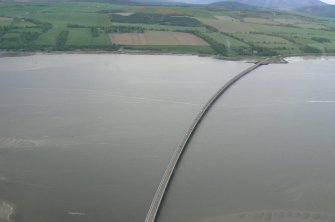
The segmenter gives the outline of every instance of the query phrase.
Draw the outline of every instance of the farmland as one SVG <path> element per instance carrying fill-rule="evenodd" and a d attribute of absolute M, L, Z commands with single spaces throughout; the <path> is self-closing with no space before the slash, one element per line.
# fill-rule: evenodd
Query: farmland
<path fill-rule="evenodd" d="M 255 31 L 253 28 L 246 23 L 241 22 L 237 20 L 231 19 L 233 20 L 224 19 L 220 19 L 223 17 L 219 17 L 219 19 L 203 19 L 201 21 L 205 24 L 213 27 L 223 32 L 230 33 L 247 32 L 251 32 Z"/>
<path fill-rule="evenodd" d="M 146 31 L 143 33 L 122 33 L 110 34 L 112 40 L 115 44 L 124 45 L 180 45 L 207 46 L 208 46 L 208 43 L 193 34 L 180 32 L 158 31 Z"/>
<path fill-rule="evenodd" d="M 135 50 L 200 54 L 217 54 L 229 57 L 272 56 L 311 53 L 335 53 L 335 24 L 334 20 L 306 15 L 301 13 L 274 11 L 267 9 L 261 9 L 252 11 L 239 9 L 225 10 L 213 10 L 206 6 L 147 6 L 132 4 L 84 3 L 64 2 L 66 3 L 0 3 L 0 49 L 12 51 L 28 51 L 101 50 Z"/>

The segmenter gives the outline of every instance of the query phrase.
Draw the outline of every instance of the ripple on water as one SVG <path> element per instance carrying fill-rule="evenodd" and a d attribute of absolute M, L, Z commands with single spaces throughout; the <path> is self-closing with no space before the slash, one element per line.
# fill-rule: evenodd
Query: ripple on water
<path fill-rule="evenodd" d="M 3 148 L 22 148 L 33 147 L 37 147 L 41 146 L 42 143 L 43 145 L 44 140 L 36 139 L 32 139 L 14 138 L 0 138 L 0 149 Z"/>
<path fill-rule="evenodd" d="M 4 201 L 0 201 L 0 221 L 3 222 L 8 222 L 12 221 L 11 218 L 11 217 L 14 212 L 14 207 L 8 203 Z"/>

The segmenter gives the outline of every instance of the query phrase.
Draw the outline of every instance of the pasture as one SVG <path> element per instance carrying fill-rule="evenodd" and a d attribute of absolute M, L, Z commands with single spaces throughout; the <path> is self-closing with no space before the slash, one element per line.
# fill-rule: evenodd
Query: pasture
<path fill-rule="evenodd" d="M 13 20 L 12 18 L 4 17 L 0 17 L 0 26 L 7 26 L 11 25 L 11 24 Z"/>
<path fill-rule="evenodd" d="M 201 21 L 205 24 L 213 27 L 219 30 L 228 33 L 244 32 L 243 33 L 251 32 L 255 31 L 252 27 L 245 23 L 243 23 L 237 20 L 227 20 L 225 17 L 223 20 L 217 19 L 201 19 Z"/>
<path fill-rule="evenodd" d="M 40 35 L 38 39 L 36 40 L 36 44 L 39 45 L 43 45 L 54 46 L 56 43 L 58 35 L 63 31 L 69 30 L 66 28 L 60 27 L 62 28 L 53 28 L 47 32 Z"/>
<path fill-rule="evenodd" d="M 212 38 L 219 43 L 226 45 L 227 48 L 230 49 L 236 49 L 240 47 L 248 47 L 248 44 L 245 43 L 229 36 L 218 32 L 209 32 L 211 33 L 206 33 L 206 35 Z"/>
<path fill-rule="evenodd" d="M 183 46 L 208 46 L 208 43 L 193 34 L 180 32 L 158 31 L 146 31 L 143 33 L 132 33 L 110 34 L 111 41 L 115 44 L 122 45 L 155 45 L 176 46 L 178 45 Z"/>
<path fill-rule="evenodd" d="M 75 46 L 93 45 L 97 45 L 101 46 L 106 45 L 111 45 L 111 42 L 107 34 L 103 32 L 100 32 L 98 36 L 92 36 L 92 35 L 91 31 L 87 28 L 78 28 L 76 29 L 70 29 L 69 35 L 67 41 L 66 40 L 66 45 Z"/>
<path fill-rule="evenodd" d="M 266 45 L 270 44 L 271 45 L 288 45 L 292 44 L 292 43 L 280 37 L 267 35 L 261 34 L 247 33 L 249 34 L 241 33 L 236 33 L 233 35 L 239 38 L 244 40 L 242 41 L 253 43 Z"/>

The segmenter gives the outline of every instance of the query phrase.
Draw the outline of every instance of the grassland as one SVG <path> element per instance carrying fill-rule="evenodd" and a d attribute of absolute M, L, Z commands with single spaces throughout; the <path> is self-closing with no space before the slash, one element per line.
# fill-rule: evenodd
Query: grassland
<path fill-rule="evenodd" d="M 111 42 L 108 35 L 107 34 L 103 32 L 98 32 L 100 33 L 96 36 L 92 36 L 90 29 L 86 28 L 79 28 L 75 29 L 71 29 L 67 40 L 66 45 L 76 46 L 95 45 L 100 45 L 102 46 L 111 45 Z"/>
<path fill-rule="evenodd" d="M 229 57 L 258 56 L 272 56 L 311 53 L 335 53 L 335 20 L 298 13 L 274 11 L 261 9 L 256 11 L 240 10 L 219 10 L 211 11 L 207 6 L 152 6 L 98 3 L 65 2 L 67 3 L 0 3 L 0 49 L 5 50 L 35 51 L 48 50 L 73 50 L 77 49 L 88 50 L 94 49 L 105 50 L 147 50 L 161 52 L 194 53 L 203 54 L 221 54 Z"/>
<path fill-rule="evenodd" d="M 224 19 L 220 19 L 223 17 L 219 17 L 216 19 L 201 19 L 201 21 L 205 24 L 213 27 L 223 32 L 229 33 L 244 32 L 251 32 L 255 31 L 249 24 L 238 21 L 240 20 L 231 19 L 233 20 Z"/>
<path fill-rule="evenodd" d="M 146 31 L 143 33 L 120 33 L 110 34 L 111 39 L 115 44 L 124 45 L 150 45 L 155 46 L 159 45 L 174 46 L 209 46 L 207 42 L 196 36 L 190 33 L 179 32 L 163 31 Z"/>

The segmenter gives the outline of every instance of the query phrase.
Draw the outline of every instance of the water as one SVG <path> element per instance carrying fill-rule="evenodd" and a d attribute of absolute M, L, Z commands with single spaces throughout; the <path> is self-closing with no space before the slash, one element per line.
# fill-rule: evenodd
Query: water
<path fill-rule="evenodd" d="M 264 66 L 245 77 L 221 97 L 202 123 L 192 140 L 179 166 L 169 189 L 159 217 L 159 222 L 220 222 L 224 221 L 235 222 L 249 222 L 272 221 L 278 222 L 327 221 L 335 221 L 335 120 L 334 116 L 335 110 L 335 58 L 322 59 L 312 58 L 308 59 L 292 58 L 289 64 Z"/>
<path fill-rule="evenodd" d="M 228 62 L 192 56 L 88 55 L 70 55 L 39 55 L 0 59 L 0 221 L 9 221 L 8 217 L 17 222 L 68 222 L 117 221 L 128 222 L 143 221 L 159 182 L 172 153 L 179 143 L 201 107 L 212 94 L 233 76 L 251 65 L 243 62 Z"/>

